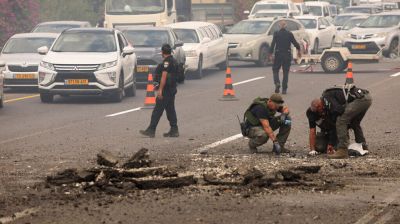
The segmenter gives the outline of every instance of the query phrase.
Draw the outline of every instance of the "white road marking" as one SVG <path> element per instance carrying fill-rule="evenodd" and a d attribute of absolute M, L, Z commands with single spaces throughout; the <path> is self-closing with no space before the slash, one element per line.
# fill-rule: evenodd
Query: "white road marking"
<path fill-rule="evenodd" d="M 395 77 L 400 76 L 400 72 L 394 74 L 392 74 L 391 77 Z"/>
<path fill-rule="evenodd" d="M 239 82 L 233 84 L 233 86 L 235 86 L 247 83 L 254 81 L 255 81 L 266 78 L 265 76 L 261 76 L 263 77 L 258 77 L 251 79 Z"/>
<path fill-rule="evenodd" d="M 239 139 L 243 137 L 244 136 L 240 133 L 224 139 L 213 143 L 202 147 L 196 150 L 196 151 L 200 152 L 209 150 L 210 149 L 214 148 L 220 145 L 225 144 L 232 141 Z"/>
<path fill-rule="evenodd" d="M 2 223 L 2 224 L 14 222 L 16 220 L 24 217 L 29 216 L 33 214 L 38 212 L 41 209 L 39 208 L 30 208 L 20 212 L 14 213 L 12 217 L 6 217 L 0 218 L 0 223 Z"/>
<path fill-rule="evenodd" d="M 139 107 L 137 108 L 136 108 L 120 112 L 108 115 L 105 117 L 113 117 L 129 113 L 141 110 L 143 108 Z"/>

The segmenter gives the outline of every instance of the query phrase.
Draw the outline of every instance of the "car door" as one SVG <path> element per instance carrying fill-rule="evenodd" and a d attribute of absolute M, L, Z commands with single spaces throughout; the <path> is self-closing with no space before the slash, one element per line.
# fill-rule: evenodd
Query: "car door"
<path fill-rule="evenodd" d="M 208 51 L 207 58 L 204 58 L 204 68 L 207 68 L 212 66 L 215 59 L 215 54 L 217 54 L 217 45 L 216 41 L 217 35 L 215 31 L 214 32 L 211 25 L 208 26 L 204 27 L 206 32 L 207 32 L 208 36 L 211 40 L 208 44 Z"/>
<path fill-rule="evenodd" d="M 128 43 L 125 39 L 124 36 L 120 33 L 117 34 L 117 35 L 119 46 L 120 55 L 122 64 L 122 67 L 124 75 L 124 85 L 126 85 L 133 81 L 133 69 L 134 65 L 133 64 L 133 60 L 131 55 L 123 55 L 123 50 L 127 45 L 128 47 Z"/>
<path fill-rule="evenodd" d="M 209 32 L 206 32 L 205 26 L 198 28 L 198 32 L 199 32 L 201 37 L 200 41 L 201 47 L 201 52 L 203 59 L 203 63 L 204 65 L 204 61 L 208 60 L 209 54 L 209 50 L 210 42 L 207 42 L 203 41 L 207 38 L 209 38 L 211 41 L 211 38 L 208 33 Z"/>
<path fill-rule="evenodd" d="M 227 46 L 223 38 L 223 36 L 221 30 L 216 25 L 212 25 L 211 29 L 212 28 L 215 32 L 216 34 L 215 45 L 216 49 L 215 50 L 215 57 L 213 61 L 214 66 L 215 65 L 220 64 L 220 63 L 225 61 L 226 59 L 227 50 Z"/>
<path fill-rule="evenodd" d="M 329 38 L 328 29 L 328 28 L 324 22 L 323 18 L 318 18 L 318 36 L 319 44 L 319 48 L 325 48 L 327 44 L 327 39 Z"/>

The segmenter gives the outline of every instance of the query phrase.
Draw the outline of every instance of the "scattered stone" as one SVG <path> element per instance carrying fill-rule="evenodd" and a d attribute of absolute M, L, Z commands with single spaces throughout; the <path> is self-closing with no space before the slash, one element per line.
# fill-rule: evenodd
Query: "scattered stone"
<path fill-rule="evenodd" d="M 302 171 L 309 174 L 312 173 L 312 174 L 317 173 L 320 171 L 321 167 L 320 165 L 310 165 L 308 166 L 299 166 L 294 168 L 294 170 L 301 171 Z"/>
<path fill-rule="evenodd" d="M 242 185 L 242 183 L 241 181 L 223 180 L 219 179 L 216 177 L 212 175 L 208 174 L 203 174 L 203 178 L 206 183 L 212 185 L 216 185 L 233 186 L 237 186 Z"/>
<path fill-rule="evenodd" d="M 300 174 L 293 172 L 289 170 L 282 170 L 278 172 L 277 171 L 276 178 L 277 179 L 285 181 L 296 181 L 300 179 L 301 179 L 301 178 Z"/>
<path fill-rule="evenodd" d="M 105 150 L 102 150 L 101 152 L 97 154 L 97 161 L 98 165 L 106 166 L 110 167 L 114 167 L 118 163 L 118 159 L 110 152 Z"/>
<path fill-rule="evenodd" d="M 331 166 L 337 169 L 345 168 L 348 164 L 344 162 L 338 162 L 336 163 L 330 163 Z"/>
<path fill-rule="evenodd" d="M 257 167 L 253 167 L 252 169 L 247 172 L 244 176 L 243 184 L 246 185 L 253 182 L 253 181 L 257 179 L 261 179 L 264 175 Z"/>
<path fill-rule="evenodd" d="M 149 158 L 148 149 L 144 148 L 142 148 L 129 159 L 128 160 L 126 163 L 124 163 L 122 167 L 125 168 L 137 168 L 146 167 L 150 167 L 151 163 L 151 161 Z"/>
<path fill-rule="evenodd" d="M 150 178 L 134 179 L 129 179 L 140 189 L 149 189 L 170 188 L 177 188 L 191 185 L 196 184 L 196 181 L 193 175 L 185 175 L 187 176 L 175 177 L 164 178 L 154 177 Z"/>

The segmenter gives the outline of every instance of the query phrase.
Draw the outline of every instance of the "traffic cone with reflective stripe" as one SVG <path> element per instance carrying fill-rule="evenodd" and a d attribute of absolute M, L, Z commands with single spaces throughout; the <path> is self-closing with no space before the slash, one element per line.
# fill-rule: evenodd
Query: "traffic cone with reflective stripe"
<path fill-rule="evenodd" d="M 222 99 L 219 100 L 224 101 L 233 101 L 238 100 L 235 96 L 235 92 L 233 88 L 233 83 L 231 74 L 231 70 L 230 67 L 227 67 L 226 72 L 226 78 L 224 92 Z"/>
<path fill-rule="evenodd" d="M 150 72 L 148 75 L 148 80 L 146 92 L 146 95 L 143 109 L 153 109 L 156 103 L 156 99 L 154 89 L 153 80 L 153 76 Z"/>
<path fill-rule="evenodd" d="M 348 61 L 348 66 L 347 70 L 346 79 L 345 85 L 353 85 L 354 83 L 352 66 L 352 62 L 350 61 Z"/>

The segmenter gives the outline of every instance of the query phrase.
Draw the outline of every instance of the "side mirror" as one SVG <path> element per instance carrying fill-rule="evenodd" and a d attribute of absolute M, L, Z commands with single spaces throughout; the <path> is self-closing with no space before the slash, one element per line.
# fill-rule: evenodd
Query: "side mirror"
<path fill-rule="evenodd" d="M 175 42 L 174 48 L 181 47 L 184 45 L 184 42 L 183 42 L 179 40 Z"/>
<path fill-rule="evenodd" d="M 203 37 L 202 43 L 206 43 L 211 42 L 211 39 L 207 37 L 205 37 L 204 39 Z"/>
<path fill-rule="evenodd" d="M 246 10 L 242 13 L 245 15 L 249 15 L 250 13 L 250 11 L 248 10 Z"/>
<path fill-rule="evenodd" d="M 319 27 L 320 31 L 322 29 L 326 29 L 327 28 L 326 25 L 320 25 Z"/>
<path fill-rule="evenodd" d="M 134 48 L 131 46 L 127 46 L 123 48 L 123 57 L 127 56 L 125 55 L 130 55 L 134 53 Z"/>
<path fill-rule="evenodd" d="M 49 50 L 47 46 L 43 46 L 37 49 L 37 50 L 40 55 L 46 55 L 47 54 Z"/>

